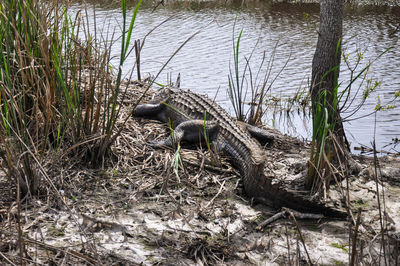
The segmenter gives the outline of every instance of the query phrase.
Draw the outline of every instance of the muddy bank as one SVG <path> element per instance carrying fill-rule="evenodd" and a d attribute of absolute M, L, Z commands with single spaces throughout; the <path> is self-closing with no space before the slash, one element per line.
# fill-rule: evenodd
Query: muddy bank
<path fill-rule="evenodd" d="M 290 263 L 339 264 L 348 264 L 351 250 L 349 243 L 349 232 L 355 228 L 348 221 L 332 220 L 296 220 L 287 216 L 259 229 L 258 226 L 278 211 L 252 202 L 244 196 L 241 179 L 223 156 L 219 167 L 210 163 L 208 151 L 199 149 L 181 149 L 182 162 L 176 172 L 174 167 L 175 153 L 172 149 L 154 149 L 147 145 L 147 141 L 166 137 L 168 132 L 163 124 L 149 120 L 129 118 L 123 129 L 102 169 L 90 169 L 83 163 L 82 154 L 61 157 L 57 154 L 49 154 L 44 163 L 48 175 L 58 190 L 43 189 L 44 195 L 22 202 L 20 216 L 16 204 L 11 202 L 6 185 L 2 187 L 5 193 L 0 198 L 0 263 L 18 262 L 18 234 L 17 217 L 21 222 L 21 229 L 29 264 L 78 264 L 133 265 L 138 264 L 205 265 L 209 264 L 236 265 L 286 265 Z M 373 161 L 370 157 L 356 156 L 362 171 L 331 190 L 328 195 L 328 203 L 340 207 L 343 196 L 348 189 L 355 219 L 357 208 L 362 209 L 357 241 L 356 263 L 374 264 L 383 260 L 384 250 L 387 260 L 399 261 L 400 203 L 399 195 L 400 159 L 391 157 L 380 158 L 379 182 L 374 181 L 375 171 Z M 267 159 L 265 172 L 277 180 L 296 187 L 305 175 L 309 148 L 307 144 L 293 138 L 279 134 L 272 147 L 266 147 Z M 132 82 L 129 86 L 127 98 L 120 102 L 123 106 L 121 120 L 128 115 L 135 101 L 145 89 L 140 83 Z M 379 197 L 382 211 L 377 210 Z M 1 180 L 3 185 L 6 177 L 2 175 Z M 43 179 L 44 188 L 48 181 Z"/>

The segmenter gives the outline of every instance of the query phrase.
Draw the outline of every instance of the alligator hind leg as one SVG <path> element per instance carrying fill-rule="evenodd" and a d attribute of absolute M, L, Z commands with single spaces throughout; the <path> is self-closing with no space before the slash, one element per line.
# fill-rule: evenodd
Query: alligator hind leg
<path fill-rule="evenodd" d="M 253 126 L 244 122 L 238 121 L 237 120 L 237 124 L 244 130 L 248 132 L 251 136 L 252 137 L 256 139 L 261 145 L 272 144 L 275 138 L 275 134 L 267 130 L 259 128 L 260 127 Z"/>
<path fill-rule="evenodd" d="M 261 145 L 272 144 L 275 138 L 275 134 L 267 130 L 254 126 L 247 124 L 246 123 L 246 128 L 252 137 L 259 141 Z"/>
<path fill-rule="evenodd" d="M 154 147 L 167 146 L 171 147 L 182 141 L 195 144 L 202 143 L 205 139 L 209 142 L 212 142 L 216 137 L 218 133 L 219 127 L 217 123 L 208 121 L 204 123 L 204 120 L 188 120 L 190 121 L 185 121 L 179 124 L 171 134 L 168 138 L 162 141 L 150 143 Z"/>

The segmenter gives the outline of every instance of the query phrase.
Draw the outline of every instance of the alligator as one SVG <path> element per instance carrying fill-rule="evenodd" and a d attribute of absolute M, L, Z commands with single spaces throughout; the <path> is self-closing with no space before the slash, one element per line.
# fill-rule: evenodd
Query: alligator
<path fill-rule="evenodd" d="M 273 142 L 274 136 L 267 131 L 235 120 L 220 106 L 206 96 L 194 93 L 190 91 L 172 87 L 165 87 L 160 89 L 149 103 L 137 105 L 133 113 L 134 117 L 153 119 L 169 124 L 174 130 L 170 137 L 162 141 L 150 143 L 153 147 L 172 146 L 180 142 L 195 143 L 212 143 L 216 150 L 228 156 L 241 175 L 245 193 L 250 197 L 259 202 L 264 203 L 275 208 L 286 207 L 305 213 L 315 213 L 330 217 L 345 217 L 345 213 L 304 196 L 297 192 L 286 190 L 277 183 L 273 183 L 271 178 L 264 175 L 264 169 L 266 156 L 261 144 L 267 144 Z"/>

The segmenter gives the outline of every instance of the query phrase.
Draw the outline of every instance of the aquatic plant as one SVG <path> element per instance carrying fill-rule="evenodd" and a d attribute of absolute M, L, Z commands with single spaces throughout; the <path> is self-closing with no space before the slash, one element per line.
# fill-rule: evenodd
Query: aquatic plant
<path fill-rule="evenodd" d="M 261 61 L 258 67 L 257 72 L 253 73 L 250 65 L 253 55 L 258 44 L 258 40 L 253 48 L 249 56 L 244 56 L 244 66 L 242 70 L 240 70 L 241 62 L 242 62 L 239 56 L 240 50 L 240 43 L 243 33 L 242 29 L 236 39 L 235 38 L 236 19 L 235 21 L 232 36 L 233 60 L 233 72 L 231 68 L 230 69 L 228 77 L 228 94 L 235 113 L 236 118 L 240 121 L 245 121 L 250 124 L 255 125 L 261 124 L 264 115 L 266 111 L 265 104 L 267 98 L 267 94 L 271 89 L 275 81 L 286 67 L 291 57 L 289 57 L 278 73 L 273 76 L 272 70 L 278 43 L 277 41 L 268 58 L 266 51 L 264 51 Z M 249 90 L 251 94 L 249 101 L 247 101 Z M 246 108 L 245 104 L 249 104 L 249 108 Z"/>

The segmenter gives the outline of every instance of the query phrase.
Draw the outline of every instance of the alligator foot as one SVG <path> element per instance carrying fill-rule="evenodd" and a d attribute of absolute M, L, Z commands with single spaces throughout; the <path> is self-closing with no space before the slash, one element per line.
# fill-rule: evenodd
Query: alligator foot
<path fill-rule="evenodd" d="M 148 143 L 153 147 L 160 147 L 165 146 L 172 147 L 176 145 L 181 143 L 181 141 L 194 144 L 201 143 L 205 140 L 209 143 L 216 139 L 219 129 L 218 124 L 215 122 L 200 120 L 189 120 L 181 123 L 172 131 L 169 137 L 162 141 L 155 141 Z"/>

